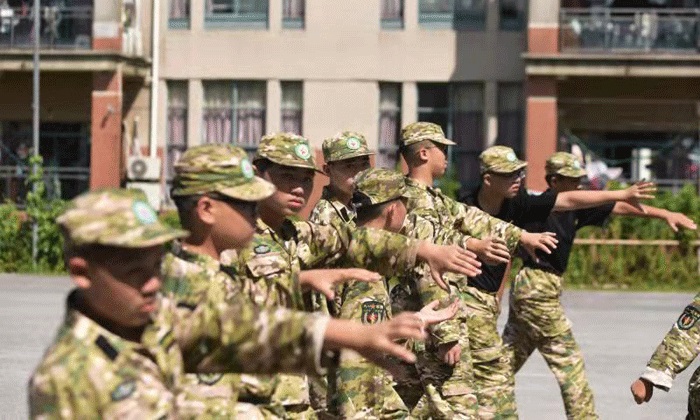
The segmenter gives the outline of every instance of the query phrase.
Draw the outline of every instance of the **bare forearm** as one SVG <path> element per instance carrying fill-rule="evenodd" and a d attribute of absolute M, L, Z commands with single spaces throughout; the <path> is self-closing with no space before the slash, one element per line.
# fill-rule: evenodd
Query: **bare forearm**
<path fill-rule="evenodd" d="M 612 213 L 613 215 L 630 216 L 665 219 L 668 212 L 668 210 L 663 209 L 651 206 L 641 205 L 643 211 L 625 202 L 617 202 L 614 207 Z"/>
<path fill-rule="evenodd" d="M 624 190 L 617 190 L 615 191 L 570 191 L 559 193 L 556 200 L 553 211 L 568 211 L 594 207 L 626 199 Z"/>

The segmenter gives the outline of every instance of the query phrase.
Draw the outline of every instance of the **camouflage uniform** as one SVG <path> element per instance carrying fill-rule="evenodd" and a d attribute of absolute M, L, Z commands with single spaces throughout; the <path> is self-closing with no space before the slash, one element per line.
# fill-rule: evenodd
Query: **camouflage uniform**
<path fill-rule="evenodd" d="M 328 310 L 325 301 L 318 294 L 301 296 L 298 280 L 299 271 L 306 269 L 351 266 L 362 267 L 382 273 L 390 273 L 414 266 L 418 243 L 402 236 L 374 229 L 361 229 L 355 230 L 348 226 L 329 225 L 321 226 L 302 221 L 287 219 L 278 233 L 258 219 L 256 233 L 251 244 L 243 250 L 231 255 L 226 251 L 222 256 L 222 264 L 230 263 L 241 266 L 245 279 L 243 289 L 249 291 L 252 300 L 261 305 L 275 305 L 308 310 Z M 267 159 L 279 165 L 315 169 L 315 165 L 306 140 L 298 136 L 287 134 L 273 134 L 262 138 L 256 159 Z M 310 413 L 302 407 L 309 404 L 309 389 L 303 377 L 277 377 L 272 402 L 287 406 L 294 404 L 296 412 Z M 325 393 L 323 382 L 318 380 L 312 393 L 320 400 Z M 323 401 L 316 406 L 323 411 Z"/>
<path fill-rule="evenodd" d="M 669 391 L 676 375 L 685 370 L 696 358 L 700 350 L 700 325 L 698 321 L 700 317 L 700 294 L 697 294 L 692 302 L 687 306 L 671 329 L 666 335 L 650 359 L 641 377 L 664 391 Z M 688 409 L 687 419 L 692 420 L 700 419 L 700 367 L 693 374 L 689 382 Z"/>
<path fill-rule="evenodd" d="M 259 372 L 318 370 L 324 333 L 328 319 L 322 316 L 280 310 L 272 311 L 259 311 L 239 301 L 226 304 L 207 302 L 199 305 L 183 317 L 174 302 L 165 298 L 159 300 L 159 307 L 146 327 L 140 342 L 132 342 L 114 334 L 83 314 L 78 292 L 74 291 L 69 295 L 65 321 L 29 382 L 30 416 L 35 418 L 194 418 L 208 412 L 205 402 L 192 400 L 183 379 L 185 373 L 208 373 L 246 371 Z M 154 246 L 188 234 L 184 231 L 170 228 L 160 223 L 142 193 L 117 189 L 86 193 L 77 197 L 57 220 L 66 233 L 66 244 L 70 247 L 101 245 L 138 249 Z"/>
<path fill-rule="evenodd" d="M 560 299 L 562 291 L 562 278 L 559 274 L 541 268 L 536 264 L 527 264 L 518 272 L 510 290 L 510 307 L 508 321 L 503 333 L 503 338 L 511 354 L 513 372 L 517 373 L 535 349 L 539 350 L 558 381 L 568 418 L 574 419 L 585 418 L 596 418 L 593 395 L 586 376 L 582 353 L 574 337 L 569 320 L 565 314 Z M 547 160 L 546 169 L 547 175 L 559 175 L 572 178 L 578 178 L 587 174 L 577 157 L 569 153 L 557 152 Z M 575 231 L 559 237 L 560 241 L 574 240 Z"/>
<path fill-rule="evenodd" d="M 324 140 L 322 147 L 325 162 L 328 163 L 361 157 L 375 155 L 369 149 L 365 137 L 359 133 L 346 131 L 337 134 L 333 137 Z M 354 210 L 334 197 L 329 185 L 324 188 L 321 198 L 313 209 L 309 219 L 312 223 L 324 224 L 339 223 L 343 224 L 354 223 L 355 216 Z"/>
<path fill-rule="evenodd" d="M 472 311 L 476 309 L 469 305 L 470 299 L 463 299 L 460 311 L 454 319 L 442 323 L 434 329 L 432 339 L 426 343 L 426 351 L 418 351 L 418 362 L 425 393 L 414 410 L 415 416 L 431 415 L 442 418 L 451 418 L 457 416 L 464 418 L 476 418 L 478 391 L 472 365 L 471 323 L 478 316 Z M 444 195 L 439 189 L 427 186 L 409 178 L 405 181 L 413 191 L 414 198 L 409 200 L 408 213 L 403 232 L 411 237 L 430 240 L 440 244 L 456 244 L 465 248 L 470 237 L 483 238 L 491 235 L 504 239 L 513 254 L 520 239 L 521 229 L 493 217 L 475 207 L 466 206 Z M 405 294 L 421 300 L 423 304 L 436 299 L 445 302 L 456 296 L 464 298 L 471 292 L 466 277 L 449 274 L 444 277 L 453 285 L 453 296 L 433 285 L 426 267 L 421 267 L 414 272 L 414 282 L 417 286 L 417 294 L 406 290 L 402 292 L 392 289 L 391 296 Z M 449 146 L 455 143 L 446 139 L 441 128 L 434 124 L 421 122 L 408 125 L 402 131 L 403 147 L 426 140 Z M 460 362 L 455 366 L 448 366 L 437 357 L 438 345 L 458 342 L 462 349 Z"/>

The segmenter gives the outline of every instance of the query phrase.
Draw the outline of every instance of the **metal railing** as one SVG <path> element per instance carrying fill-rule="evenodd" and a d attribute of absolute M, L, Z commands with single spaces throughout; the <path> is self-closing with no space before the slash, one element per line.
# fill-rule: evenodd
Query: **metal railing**
<path fill-rule="evenodd" d="M 655 52 L 698 53 L 700 46 L 699 26 L 700 22 L 700 9 L 640 9 L 614 8 L 563 8 L 560 12 L 560 51 L 565 52 L 577 51 L 596 52 L 644 53 Z"/>
<path fill-rule="evenodd" d="M 93 7 L 75 7 L 49 6 L 40 8 L 41 17 L 40 34 L 41 47 L 45 48 L 60 49 L 91 49 L 92 43 Z M 29 7 L 17 8 L 11 8 L 0 6 L 0 48 L 31 48 L 33 44 L 33 29 L 34 9 Z"/>
<path fill-rule="evenodd" d="M 54 167 L 48 166 L 44 168 L 44 180 L 46 187 L 48 197 L 68 199 L 88 190 L 90 173 L 89 168 L 83 167 Z M 16 165 L 5 165 L 0 167 L 0 202 L 7 200 L 17 203 L 20 207 L 24 204 L 29 187 L 26 182 L 31 170 L 30 166 Z"/>

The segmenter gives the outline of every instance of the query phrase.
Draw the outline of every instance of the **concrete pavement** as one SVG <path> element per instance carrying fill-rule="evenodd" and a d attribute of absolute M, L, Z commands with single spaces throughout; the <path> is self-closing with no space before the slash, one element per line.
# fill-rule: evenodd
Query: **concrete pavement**
<path fill-rule="evenodd" d="M 633 402 L 629 392 L 629 386 L 643 368 L 647 360 L 666 332 L 693 296 L 689 294 L 569 291 L 565 293 L 564 302 L 574 326 L 574 331 L 585 355 L 589 376 L 595 395 L 598 410 L 602 419 L 684 419 L 687 394 L 687 383 L 697 362 L 677 378 L 670 393 L 656 392 L 650 404 L 638 406 Z M 64 297 L 71 284 L 66 278 L 7 274 L 0 274 L 0 376 L 0 418 L 14 419 L 27 417 L 26 390 L 27 380 L 53 337 L 64 313 Z M 565 417 L 556 382 L 539 354 L 535 353 L 516 377 L 519 413 L 523 420 L 560 419 Z M 500 318 L 503 324 L 507 315 L 505 311 Z"/>

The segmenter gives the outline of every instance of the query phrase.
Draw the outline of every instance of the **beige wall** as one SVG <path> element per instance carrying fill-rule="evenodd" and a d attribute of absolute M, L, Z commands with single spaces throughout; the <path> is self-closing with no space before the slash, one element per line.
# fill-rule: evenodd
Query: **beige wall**
<path fill-rule="evenodd" d="M 418 0 L 405 0 L 403 30 L 383 30 L 380 26 L 380 0 L 349 0 L 343 1 L 307 0 L 305 30 L 282 29 L 281 0 L 270 0 L 268 30 L 204 30 L 204 0 L 191 0 L 190 30 L 169 30 L 167 25 L 168 1 L 163 1 L 161 7 L 161 80 L 189 80 L 189 144 L 198 144 L 201 134 L 202 80 L 221 79 L 268 80 L 267 108 L 267 131 L 273 131 L 279 127 L 279 80 L 302 80 L 304 84 L 304 133 L 318 147 L 323 138 L 341 129 L 352 129 L 364 132 L 376 147 L 379 102 L 378 81 L 402 82 L 402 125 L 416 119 L 416 82 L 479 81 L 485 83 L 486 139 L 495 139 L 495 131 L 487 132 L 496 111 L 496 83 L 502 81 L 522 81 L 525 71 L 520 55 L 525 49 L 526 36 L 525 32 L 503 32 L 498 30 L 498 1 L 489 1 L 487 30 L 458 32 L 451 30 L 434 30 L 421 27 L 418 22 Z M 159 125 L 160 143 L 164 143 L 165 115 L 162 111 Z M 163 89 L 160 96 L 168 95 Z"/>

